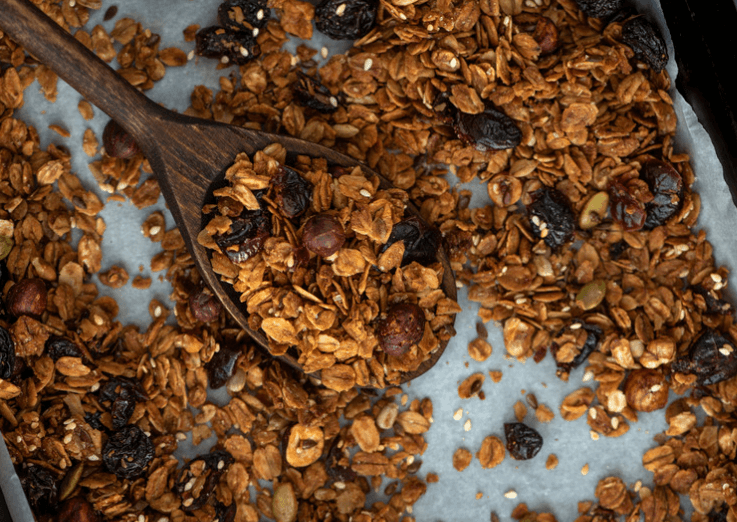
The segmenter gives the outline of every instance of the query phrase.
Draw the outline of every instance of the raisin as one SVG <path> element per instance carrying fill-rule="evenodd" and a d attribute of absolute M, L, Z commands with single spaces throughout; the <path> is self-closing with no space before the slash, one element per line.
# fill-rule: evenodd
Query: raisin
<path fill-rule="evenodd" d="M 127 425 L 109 436 L 102 449 L 102 458 L 105 468 L 110 472 L 115 474 L 118 478 L 127 479 L 135 478 L 143 474 L 154 455 L 154 448 L 151 439 L 137 425 Z"/>
<path fill-rule="evenodd" d="M 403 256 L 401 265 L 405 266 L 413 262 L 417 262 L 422 265 L 426 266 L 432 264 L 436 261 L 437 252 L 440 246 L 441 238 L 440 232 L 435 228 L 429 226 L 416 216 L 412 216 L 395 224 L 389 237 L 385 245 L 379 250 L 381 254 L 390 246 L 398 241 L 404 241 L 405 250 Z"/>
<path fill-rule="evenodd" d="M 15 370 L 16 362 L 15 344 L 9 332 L 0 325 L 0 379 L 9 379 Z"/>
<path fill-rule="evenodd" d="M 456 119 L 457 110 L 450 101 L 450 93 L 446 91 L 447 92 L 441 92 L 436 95 L 433 101 L 432 108 L 440 123 L 444 125 L 453 125 Z"/>
<path fill-rule="evenodd" d="M 512 457 L 517 460 L 527 460 L 533 458 L 539 452 L 542 447 L 543 441 L 542 436 L 534 429 L 520 422 L 514 423 L 504 423 L 505 436 L 507 441 L 506 447 Z"/>
<path fill-rule="evenodd" d="M 375 23 L 379 4 L 378 0 L 324 0 L 315 9 L 315 23 L 317 30 L 335 40 L 356 40 L 366 35 L 373 27 Z"/>
<path fill-rule="evenodd" d="M 271 217 L 269 213 L 261 210 L 244 210 L 239 217 L 233 220 L 229 232 L 215 236 L 215 241 L 223 253 L 234 263 L 243 263 L 261 251 L 266 240 L 271 234 Z"/>
<path fill-rule="evenodd" d="M 260 48 L 251 32 L 243 31 L 230 31 L 218 26 L 211 26 L 197 31 L 195 52 L 200 56 L 221 59 L 226 58 L 228 62 L 238 65 L 244 65 L 260 55 Z"/>
<path fill-rule="evenodd" d="M 99 522 L 100 518 L 90 503 L 83 497 L 71 497 L 63 503 L 54 522 Z"/>
<path fill-rule="evenodd" d="M 377 332 L 381 349 L 386 353 L 393 356 L 402 356 L 414 344 L 418 343 L 422 339 L 426 322 L 424 313 L 421 307 L 413 303 L 396 303 L 388 310 L 385 319 L 380 321 Z"/>
<path fill-rule="evenodd" d="M 458 111 L 455 120 L 454 128 L 459 139 L 466 145 L 472 145 L 479 151 L 483 152 L 491 150 L 502 150 L 514 148 L 521 143 L 522 133 L 513 120 L 505 114 L 491 107 L 487 106 L 483 112 L 478 114 L 468 114 Z"/>
<path fill-rule="evenodd" d="M 106 429 L 104 425 L 101 421 L 102 412 L 99 411 L 95 412 L 85 412 L 85 416 L 84 419 L 86 423 L 90 425 L 93 429 L 102 430 Z"/>
<path fill-rule="evenodd" d="M 530 217 L 531 228 L 534 235 L 544 240 L 545 244 L 554 249 L 559 247 L 573 239 L 576 219 L 566 196 L 558 190 L 548 187 L 544 187 L 531 194 L 531 203 L 527 207 L 527 212 Z"/>
<path fill-rule="evenodd" d="M 46 469 L 38 465 L 30 463 L 24 466 L 18 474 L 22 486 L 28 500 L 31 505 L 37 513 L 48 511 L 56 505 L 57 501 L 57 485 L 54 476 Z"/>
<path fill-rule="evenodd" d="M 579 324 L 581 329 L 585 330 L 587 333 L 586 339 L 578 354 L 574 357 L 572 361 L 568 363 L 556 362 L 557 366 L 564 371 L 568 372 L 584 363 L 597 347 L 603 332 L 598 326 L 592 325 L 576 319 L 572 324 Z M 555 357 L 555 353 L 559 350 L 559 346 L 555 342 L 551 347 L 551 352 Z"/>
<path fill-rule="evenodd" d="M 281 212 L 285 217 L 292 218 L 296 217 L 304 213 L 310 205 L 313 191 L 313 185 L 302 177 L 298 172 L 286 166 L 280 165 L 276 175 L 271 180 L 275 195 L 275 201 Z"/>
<path fill-rule="evenodd" d="M 720 510 L 712 510 L 708 515 L 708 522 L 728 522 L 728 516 L 730 509 L 728 505 L 724 505 Z"/>
<path fill-rule="evenodd" d="M 100 389 L 99 396 L 99 400 L 104 403 L 109 402 L 113 430 L 117 430 L 125 426 L 132 415 L 135 409 L 137 402 L 148 400 L 139 383 L 122 377 L 112 378 Z"/>
<path fill-rule="evenodd" d="M 639 230 L 644 226 L 647 215 L 643 206 L 628 190 L 625 186 L 618 182 L 614 182 L 609 185 L 608 191 L 610 198 L 609 209 L 612 219 L 621 225 L 624 231 L 634 231 Z"/>
<path fill-rule="evenodd" d="M 658 73 L 662 71 L 666 66 L 668 61 L 668 55 L 666 45 L 658 29 L 642 16 L 637 16 L 626 21 L 622 27 L 622 41 L 633 49 L 636 58 L 649 65 L 651 69 Z"/>
<path fill-rule="evenodd" d="M 206 365 L 209 386 L 213 389 L 217 389 L 225 385 L 227 381 L 234 374 L 236 367 L 236 363 L 243 351 L 240 345 L 233 340 L 225 340 L 220 343 L 220 348 Z"/>
<path fill-rule="evenodd" d="M 77 357 L 82 358 L 84 355 L 78 345 L 69 339 L 57 336 L 50 336 L 45 343 L 45 350 L 47 355 L 55 361 L 62 357 Z"/>
<path fill-rule="evenodd" d="M 713 296 L 711 292 L 699 285 L 695 285 L 690 287 L 693 293 L 702 297 L 704 301 L 705 307 L 704 313 L 708 314 L 731 315 L 734 311 L 734 309 L 730 303 L 722 299 Z"/>
<path fill-rule="evenodd" d="M 703 334 L 690 345 L 687 354 L 678 358 L 672 365 L 672 371 L 689 374 L 696 374 L 698 385 L 709 385 L 718 383 L 737 375 L 737 355 L 734 344 L 711 328 L 707 328 Z"/>
<path fill-rule="evenodd" d="M 217 450 L 205 455 L 196 457 L 186 464 L 179 473 L 174 489 L 182 499 L 182 509 L 191 512 L 204 506 L 217 485 L 221 477 L 235 460 L 227 451 Z"/>
<path fill-rule="evenodd" d="M 251 31 L 255 28 L 262 28 L 266 26 L 270 18 L 270 10 L 265 0 L 227 0 L 218 7 L 218 24 L 230 31 Z"/>
<path fill-rule="evenodd" d="M 325 459 L 325 468 L 329 476 L 333 481 L 342 482 L 351 482 L 356 479 L 356 474 L 350 467 L 350 465 L 343 465 L 340 460 L 346 459 L 346 464 L 349 464 L 343 453 L 342 449 L 338 446 L 339 439 L 337 436 L 332 443 Z"/>
<path fill-rule="evenodd" d="M 590 17 L 597 18 L 607 18 L 621 10 L 625 1 L 621 0 L 575 0 L 579 8 L 583 13 Z"/>
<path fill-rule="evenodd" d="M 620 241 L 610 245 L 609 250 L 609 255 L 612 260 L 618 260 L 627 249 L 629 247 L 625 241 Z"/>
<path fill-rule="evenodd" d="M 683 185 L 681 176 L 671 164 L 658 160 L 649 160 L 643 166 L 640 176 L 647 183 L 654 199 L 645 205 L 647 215 L 644 226 L 645 229 L 651 229 L 664 224 L 678 211 L 682 203 L 683 191 Z"/>
<path fill-rule="evenodd" d="M 326 114 L 334 112 L 338 109 L 341 101 L 341 96 L 332 94 L 329 89 L 316 79 L 305 74 L 301 71 L 297 71 L 297 81 L 293 84 L 292 89 L 293 96 L 300 105 L 313 109 Z"/>
<path fill-rule="evenodd" d="M 237 508 L 236 502 L 232 502 L 229 506 L 227 506 L 220 502 L 217 502 L 215 506 L 215 515 L 212 522 L 234 522 Z"/>

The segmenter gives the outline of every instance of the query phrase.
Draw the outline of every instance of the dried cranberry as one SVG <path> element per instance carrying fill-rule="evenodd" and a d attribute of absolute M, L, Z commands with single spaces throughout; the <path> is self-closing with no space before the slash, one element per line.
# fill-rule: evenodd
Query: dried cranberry
<path fill-rule="evenodd" d="M 323 0 L 315 9 L 315 23 L 317 30 L 335 40 L 356 40 L 366 35 L 374 27 L 379 4 L 378 0 Z"/>
<path fill-rule="evenodd" d="M 220 59 L 227 58 L 228 62 L 238 65 L 244 65 L 260 55 L 260 48 L 251 31 L 231 31 L 219 26 L 211 26 L 197 31 L 195 52 L 200 56 Z"/>
<path fill-rule="evenodd" d="M 514 423 L 504 423 L 505 436 L 507 441 L 506 447 L 512 457 L 517 460 L 527 460 L 536 456 L 542 447 L 543 443 L 543 438 L 536 430 L 520 422 Z"/>
<path fill-rule="evenodd" d="M 204 506 L 217 485 L 221 477 L 235 460 L 227 451 L 217 450 L 205 455 L 196 457 L 186 464 L 179 473 L 174 489 L 182 499 L 182 509 L 189 512 L 194 511 Z M 193 487 L 194 483 L 200 481 L 204 475 L 204 482 L 198 487 Z"/>
<path fill-rule="evenodd" d="M 683 194 L 683 185 L 681 176 L 671 164 L 658 160 L 651 160 L 644 163 L 640 176 L 648 185 L 654 199 L 645 205 L 647 216 L 645 221 L 644 228 L 651 229 L 664 224 L 677 212 L 681 205 Z"/>
<path fill-rule="evenodd" d="M 236 363 L 243 351 L 240 345 L 233 340 L 225 340 L 220 343 L 220 349 L 215 353 L 210 361 L 206 364 L 206 368 L 208 376 L 208 381 L 210 388 L 215 389 L 222 387 L 233 374 L 236 368 Z"/>
<path fill-rule="evenodd" d="M 505 114 L 491 107 L 487 106 L 483 112 L 478 114 L 468 114 L 457 111 L 454 128 L 460 140 L 466 145 L 472 145 L 478 150 L 482 152 L 490 150 L 501 150 L 514 148 L 521 143 L 522 133 L 513 120 Z"/>
<path fill-rule="evenodd" d="M 238 218 L 233 219 L 229 232 L 215 236 L 215 241 L 223 253 L 233 262 L 240 263 L 247 261 L 261 251 L 266 240 L 271 234 L 271 218 L 270 213 L 260 210 L 244 210 Z"/>
<path fill-rule="evenodd" d="M 418 343 L 423 337 L 426 319 L 422 308 L 413 303 L 398 303 L 389 308 L 385 319 L 379 322 L 377 333 L 381 349 L 386 353 L 393 356 L 402 356 L 414 344 Z"/>
<path fill-rule="evenodd" d="M 55 478 L 50 471 L 38 465 L 32 463 L 23 466 L 18 474 L 20 481 L 22 487 L 30 504 L 37 513 L 47 511 L 55 506 L 57 502 L 57 486 Z"/>
<path fill-rule="evenodd" d="M 15 368 L 16 362 L 15 344 L 8 330 L 0 326 L 0 379 L 9 379 L 13 373 Z"/>
<path fill-rule="evenodd" d="M 231 31 L 240 31 L 253 30 L 253 28 L 262 28 L 266 26 L 270 18 L 270 11 L 266 0 L 227 0 L 218 7 L 218 23 L 223 27 Z"/>
<path fill-rule="evenodd" d="M 530 217 L 531 228 L 534 235 L 544 240 L 545 244 L 554 249 L 559 247 L 573 239 L 576 219 L 566 196 L 558 190 L 548 187 L 544 187 L 531 194 L 531 203 L 527 207 L 527 212 Z"/>
<path fill-rule="evenodd" d="M 130 479 L 135 478 L 143 474 L 154 455 L 154 448 L 151 439 L 137 425 L 127 425 L 109 436 L 102 449 L 102 460 L 106 469 L 121 479 Z"/>
<path fill-rule="evenodd" d="M 66 338 L 55 336 L 50 336 L 45 343 L 45 350 L 47 355 L 55 361 L 62 357 L 76 357 L 83 358 L 83 353 L 77 344 Z"/>
<path fill-rule="evenodd" d="M 411 216 L 394 225 L 389 238 L 379 251 L 382 253 L 390 246 L 398 241 L 403 241 L 405 248 L 401 265 L 405 266 L 413 262 L 417 262 L 422 265 L 426 266 L 436 262 L 437 253 L 440 246 L 441 238 L 440 232 L 435 228 L 429 226 L 416 216 Z"/>
<path fill-rule="evenodd" d="M 637 16 L 626 21 L 622 27 L 622 41 L 633 49 L 636 58 L 647 64 L 656 72 L 661 72 L 666 66 L 669 59 L 665 42 L 661 35 L 659 30 L 642 16 Z"/>
<path fill-rule="evenodd" d="M 280 165 L 276 175 L 271 180 L 275 195 L 275 200 L 280 210 L 285 217 L 292 218 L 296 217 L 304 213 L 310 205 L 313 191 L 313 185 L 302 177 L 297 171 L 283 165 Z"/>
<path fill-rule="evenodd" d="M 621 10 L 625 0 L 575 0 L 580 10 L 589 17 L 600 18 L 607 18 Z"/>
<path fill-rule="evenodd" d="M 122 377 L 116 378 L 112 378 L 103 385 L 99 393 L 99 400 L 103 403 L 110 403 L 110 411 L 112 419 L 112 426 L 113 430 L 118 430 L 127 424 L 135 409 L 137 402 L 149 400 L 138 382 Z"/>
<path fill-rule="evenodd" d="M 718 383 L 737 375 L 737 355 L 734 344 L 713 329 L 707 328 L 703 334 L 691 344 L 687 353 L 672 363 L 672 370 L 679 373 L 696 374 L 698 385 L 709 385 Z"/>
<path fill-rule="evenodd" d="M 292 89 L 293 96 L 300 105 L 313 109 L 326 114 L 334 112 L 338 109 L 342 98 L 341 94 L 333 95 L 330 90 L 316 79 L 305 74 L 301 71 L 297 71 L 297 81 L 293 84 Z"/>
<path fill-rule="evenodd" d="M 614 182 L 610 184 L 608 191 L 610 198 L 609 209 L 612 219 L 621 225 L 624 231 L 635 231 L 640 229 L 644 226 L 647 214 L 643 206 L 628 190 L 625 186 L 618 182 Z"/>

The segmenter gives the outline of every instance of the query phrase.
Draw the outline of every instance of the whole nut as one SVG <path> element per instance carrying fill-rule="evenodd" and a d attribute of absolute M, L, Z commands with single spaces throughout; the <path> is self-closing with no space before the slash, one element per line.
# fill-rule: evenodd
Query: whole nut
<path fill-rule="evenodd" d="M 342 226 L 339 220 L 334 216 L 330 214 L 316 214 L 308 219 L 304 226 L 303 233 L 303 242 L 305 247 L 314 253 L 323 258 L 331 256 L 339 250 L 343 245 L 345 241 L 345 234 Z"/>
<path fill-rule="evenodd" d="M 388 311 L 385 319 L 379 323 L 378 331 L 379 343 L 382 350 L 391 356 L 402 356 L 414 344 L 418 343 L 423 338 L 425 323 L 425 316 L 423 310 L 418 305 L 410 303 L 399 303 L 392 306 Z"/>
<path fill-rule="evenodd" d="M 628 405 L 637 411 L 648 412 L 663 408 L 667 405 L 669 390 L 669 386 L 663 374 L 657 370 L 645 369 L 632 371 L 628 377 L 625 386 L 625 394 Z"/>
<path fill-rule="evenodd" d="M 118 124 L 114 120 L 110 120 L 104 129 L 103 134 L 103 145 L 107 154 L 112 157 L 123 159 L 128 159 L 136 155 L 140 150 L 137 144 L 129 134 Z"/>
<path fill-rule="evenodd" d="M 56 522 L 99 522 L 99 518 L 92 506 L 87 500 L 82 497 L 74 497 L 65 501 L 57 515 Z"/>
<path fill-rule="evenodd" d="M 558 46 L 558 30 L 553 21 L 546 17 L 541 16 L 538 21 L 532 35 L 535 40 L 540 46 L 540 53 L 543 55 L 554 52 Z"/>
<path fill-rule="evenodd" d="M 27 279 L 23 279 L 11 287 L 6 296 L 6 308 L 9 313 L 16 317 L 26 315 L 34 317 L 38 317 L 45 311 L 47 302 L 47 291 L 46 286 L 43 280 L 36 278 L 31 278 Z"/>
<path fill-rule="evenodd" d="M 216 321 L 220 315 L 221 305 L 217 298 L 208 291 L 203 289 L 202 291 L 189 295 L 189 305 L 191 313 L 196 320 L 204 323 L 208 323 Z"/>
<path fill-rule="evenodd" d="M 292 483 L 286 482 L 275 487 L 272 502 L 272 513 L 276 522 L 295 522 L 298 510 L 298 504 Z"/>

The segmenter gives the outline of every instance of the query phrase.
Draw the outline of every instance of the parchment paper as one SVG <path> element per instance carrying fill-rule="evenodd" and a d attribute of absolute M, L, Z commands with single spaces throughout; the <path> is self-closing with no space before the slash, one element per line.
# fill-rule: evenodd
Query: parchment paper
<path fill-rule="evenodd" d="M 615 473 L 631 485 L 640 478 L 648 485 L 653 477 L 640 466 L 643 452 L 654 445 L 653 436 L 667 428 L 662 411 L 642 415 L 624 437 L 592 441 L 584 417 L 571 423 L 561 420 L 558 409 L 563 397 L 582 385 L 583 366 L 573 371 L 567 384 L 557 379 L 551 356 L 536 365 L 532 360 L 524 364 L 506 358 L 501 332 L 491 324 L 487 325 L 494 352 L 483 364 L 468 357 L 467 343 L 476 337 L 477 305 L 468 302 L 466 289 L 461 289 L 458 300 L 464 310 L 456 320 L 457 334 L 438 365 L 430 372 L 404 387 L 411 398 L 431 397 L 434 405 L 434 423 L 427 435 L 428 446 L 419 475 L 436 472 L 441 482 L 429 485 L 428 491 L 414 507 L 413 514 L 418 521 L 485 521 L 493 510 L 505 521 L 518 502 L 525 502 L 535 511 L 552 511 L 561 522 L 576 518 L 578 500 L 594 499 L 594 488 L 600 479 Z M 167 304 L 170 287 L 150 271 L 149 262 L 159 248 L 141 235 L 140 225 L 153 208 L 138 210 L 130 204 L 113 202 L 101 213 L 107 225 L 103 243 L 103 271 L 115 263 L 126 268 L 132 277 L 138 273 L 153 276 L 154 283 L 148 292 L 127 287 L 116 291 L 99 284 L 100 292 L 114 296 L 120 305 L 119 321 L 145 327 L 150 321 L 146 305 L 152 297 Z M 737 215 L 710 139 L 680 95 L 672 92 L 679 120 L 678 150 L 690 153 L 698 180 L 694 188 L 703 196 L 699 226 L 708 230 L 717 261 L 732 270 L 737 259 L 737 244 L 732 231 L 737 230 Z M 92 128 L 100 140 L 107 117 L 97 108 L 95 119 L 87 123 L 76 110 L 80 95 L 60 81 L 57 104 L 46 103 L 36 84 L 26 91 L 26 106 L 16 115 L 37 128 L 44 147 L 51 142 L 67 146 L 73 154 L 73 168 L 90 188 L 96 187 L 86 165 L 91 161 L 81 149 L 83 130 Z M 176 46 L 189 53 L 194 44 L 183 42 L 182 29 L 194 22 L 204 27 L 215 22 L 218 0 L 127 0 L 123 2 L 104 1 L 102 10 L 93 13 L 88 29 L 100 22 L 109 32 L 120 17 L 129 16 L 161 36 L 161 48 Z M 528 461 L 515 461 L 508 457 L 495 469 L 482 470 L 476 458 L 465 472 L 456 472 L 452 466 L 452 453 L 461 446 L 476 454 L 484 437 L 493 434 L 503 439 L 503 423 L 514 421 L 513 403 L 524 398 L 529 391 L 557 414 L 550 424 L 540 424 L 530 412 L 525 421 L 541 433 L 545 441 L 540 455 Z M 181 111 L 187 108 L 192 88 L 199 83 L 217 91 L 219 77 L 229 71 L 215 71 L 216 61 L 197 58 L 183 68 L 168 68 L 166 77 L 147 93 L 154 100 Z M 18 480 L 0 450 L 0 481 L 17 522 L 32 522 L 30 512 L 21 508 Z M 487 378 L 483 388 L 486 399 L 460 400 L 456 386 L 471 373 L 501 370 L 504 378 L 497 385 Z M 639 7 L 667 33 L 658 2 L 638 1 Z M 486 189 L 474 183 L 473 206 L 487 202 Z M 65 126 L 73 135 L 63 139 L 47 128 L 52 122 Z M 115 2 L 120 7 L 117 16 L 109 22 L 102 22 L 102 13 Z M 309 44 L 318 50 L 324 45 L 337 52 L 336 42 L 316 38 Z M 552 472 L 545 469 L 545 460 L 551 452 L 558 456 L 560 463 Z M 677 76 L 672 58 L 667 68 L 673 79 Z M 453 420 L 453 413 L 462 407 L 462 420 Z M 514 499 L 505 498 L 504 493 L 513 490 L 518 494 Z M 464 431 L 465 420 L 471 420 L 471 430 Z M 195 452 L 204 452 L 208 446 L 203 443 Z M 581 470 L 588 463 L 590 471 L 584 476 Z M 173 221 L 167 213 L 167 227 L 173 227 Z M 223 397 L 212 397 L 214 402 L 222 403 Z M 687 509 L 691 503 L 684 499 L 682 506 Z M 165 209 L 162 199 L 155 208 Z M 674 53 L 668 37 L 670 56 Z"/>

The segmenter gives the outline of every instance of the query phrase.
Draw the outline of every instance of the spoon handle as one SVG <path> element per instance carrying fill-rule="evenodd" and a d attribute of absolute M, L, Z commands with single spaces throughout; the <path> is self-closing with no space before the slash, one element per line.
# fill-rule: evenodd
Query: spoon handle
<path fill-rule="evenodd" d="M 160 107 L 147 98 L 120 76 L 109 66 L 41 11 L 27 0 L 0 0 L 0 27 L 16 42 L 42 63 L 46 64 L 49 68 L 92 103 L 113 118 L 135 138 L 147 135 L 146 130 L 161 111 Z"/>

